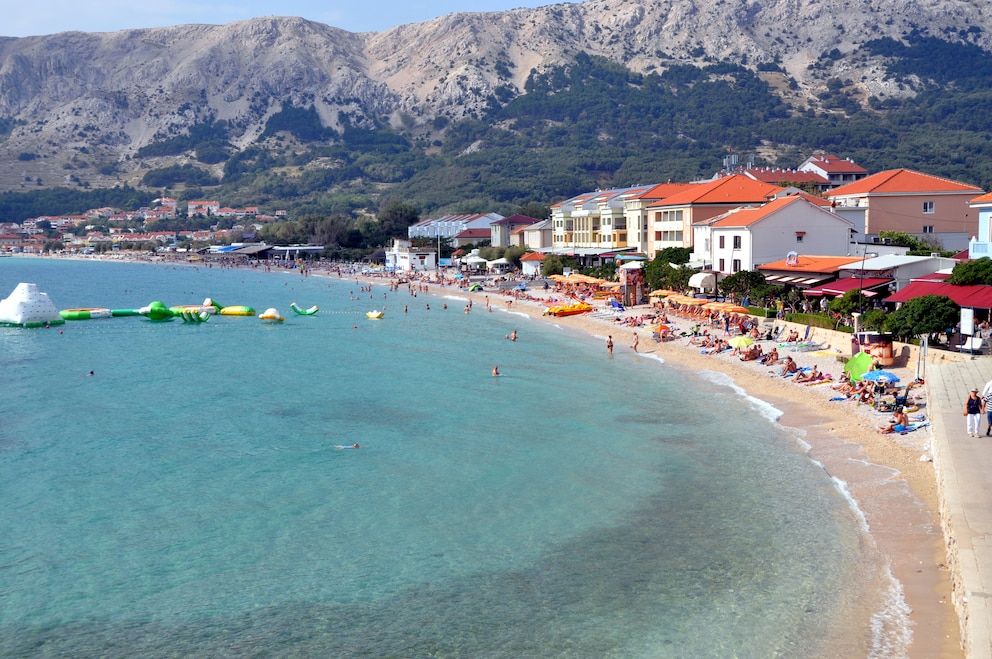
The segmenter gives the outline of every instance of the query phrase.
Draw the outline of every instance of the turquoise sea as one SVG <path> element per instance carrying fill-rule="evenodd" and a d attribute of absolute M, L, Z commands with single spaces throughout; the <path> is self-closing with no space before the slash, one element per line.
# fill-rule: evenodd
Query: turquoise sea
<path fill-rule="evenodd" d="M 0 298 L 22 281 L 37 283 L 58 307 L 136 308 L 158 299 L 169 305 L 216 301 L 281 310 L 287 322 L 276 326 L 254 318 L 217 316 L 200 325 L 121 318 L 73 322 L 48 329 L 0 329 L 0 656 L 619 657 L 816 657 L 841 651 L 880 657 L 895 651 L 873 629 L 885 608 L 882 573 L 850 500 L 806 454 L 799 436 L 775 423 L 776 412 L 715 375 L 693 374 L 620 348 L 609 358 L 600 339 L 507 311 L 500 304 L 463 313 L 464 299 L 374 288 L 370 294 L 348 279 L 220 268 L 13 258 L 0 259 Z M 296 316 L 288 306 L 320 308 L 313 317 Z M 365 311 L 386 307 L 384 320 L 367 320 Z M 334 448 L 358 441 L 359 451 Z"/>

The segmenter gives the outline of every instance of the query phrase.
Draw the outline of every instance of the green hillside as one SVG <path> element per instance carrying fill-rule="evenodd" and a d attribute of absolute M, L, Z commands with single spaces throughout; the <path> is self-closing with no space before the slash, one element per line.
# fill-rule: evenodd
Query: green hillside
<path fill-rule="evenodd" d="M 676 64 L 658 73 L 637 74 L 616 63 L 582 54 L 571 64 L 528 78 L 525 94 L 512 98 L 499 89 L 485 117 L 453 123 L 438 120 L 430 132 L 398 131 L 385 126 L 355 126 L 343 115 L 341 132 L 322 126 L 312 108 L 289 107 L 271 118 L 262 142 L 241 152 L 232 148 L 226 123 L 219 121 L 143 149 L 143 154 L 193 154 L 195 161 L 148 171 L 140 191 L 52 190 L 0 195 L 0 218 L 16 220 L 35 215 L 80 212 L 86 208 L 167 194 L 184 200 L 209 196 L 231 206 L 258 205 L 265 211 L 288 209 L 292 216 L 340 216 L 357 219 L 399 200 L 425 216 L 454 212 L 494 211 L 509 214 L 527 203 L 548 204 L 592 189 L 713 176 L 729 148 L 760 165 L 795 167 L 817 149 L 853 159 L 871 172 L 904 166 L 988 188 L 992 183 L 992 90 L 988 89 L 992 58 L 979 48 L 914 34 L 902 42 L 875 40 L 850 56 L 884 56 L 891 80 L 916 94 L 906 98 L 857 98 L 851 81 L 827 79 L 827 91 L 805 107 L 787 104 L 758 73 L 738 63 L 716 62 L 701 66 Z M 206 168 L 223 163 L 222 181 Z"/>

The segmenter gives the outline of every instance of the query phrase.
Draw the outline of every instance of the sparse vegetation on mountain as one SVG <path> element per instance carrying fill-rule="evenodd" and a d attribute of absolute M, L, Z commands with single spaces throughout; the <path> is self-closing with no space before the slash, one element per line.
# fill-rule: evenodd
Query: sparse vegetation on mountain
<path fill-rule="evenodd" d="M 627 0 L 622 14 L 603 0 L 511 12 L 457 15 L 380 34 L 355 35 L 299 18 L 259 19 L 192 30 L 161 29 L 0 41 L 0 159 L 19 161 L 0 181 L 0 189 L 19 194 L 53 185 L 107 188 L 140 181 L 149 194 L 188 199 L 205 194 L 229 204 L 289 209 L 295 217 L 347 215 L 363 226 L 393 200 L 407 204 L 421 215 L 489 211 L 507 214 L 528 203 L 542 206 L 590 189 L 712 176 L 729 148 L 760 165 L 795 167 L 816 149 L 840 153 L 873 171 L 905 166 L 985 187 L 992 185 L 992 105 L 989 19 L 982 7 L 938 0 L 909 14 L 897 0 L 853 0 L 847 4 L 766 2 L 743 14 L 704 0 L 663 3 Z M 18 220 L 30 203 L 0 194 L 0 218 Z M 162 43 L 175 55 L 163 77 L 163 60 L 146 43 Z M 60 204 L 41 213 L 71 212 Z"/>

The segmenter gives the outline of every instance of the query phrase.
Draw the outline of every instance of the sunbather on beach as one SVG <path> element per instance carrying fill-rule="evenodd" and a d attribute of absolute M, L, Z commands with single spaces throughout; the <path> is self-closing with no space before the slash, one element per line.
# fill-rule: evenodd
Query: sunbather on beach
<path fill-rule="evenodd" d="M 793 329 L 789 333 L 785 341 L 787 343 L 794 343 L 799 341 L 799 334 L 797 330 Z"/>
<path fill-rule="evenodd" d="M 904 412 L 902 407 L 897 407 L 893 414 L 893 417 L 886 426 L 881 426 L 878 430 L 879 433 L 885 434 L 897 432 L 902 432 L 908 429 L 909 425 L 908 415 Z"/>
<path fill-rule="evenodd" d="M 780 363 L 780 359 L 779 354 L 776 347 L 772 347 L 772 349 L 765 355 L 760 360 L 763 365 L 771 366 Z"/>
<path fill-rule="evenodd" d="M 832 389 L 846 395 L 853 393 L 855 386 L 849 375 L 845 373 L 842 379 L 836 384 L 831 386 Z"/>
<path fill-rule="evenodd" d="M 875 388 L 873 382 L 866 380 L 862 380 L 859 384 L 855 391 L 856 397 L 859 404 L 874 405 L 875 399 Z"/>
<path fill-rule="evenodd" d="M 707 347 L 713 347 L 713 342 L 711 338 L 708 334 L 704 334 L 699 336 L 693 335 L 689 340 L 689 344 L 698 346 Z"/>
<path fill-rule="evenodd" d="M 741 361 L 749 361 L 758 360 L 762 355 L 762 347 L 756 343 L 748 347 L 746 351 L 740 357 Z"/>
<path fill-rule="evenodd" d="M 729 347 L 726 342 L 722 339 L 717 339 L 713 344 L 713 346 L 704 351 L 704 354 L 710 355 L 718 353 Z"/>
<path fill-rule="evenodd" d="M 778 371 L 778 375 L 782 377 L 786 377 L 787 375 L 794 374 L 798 371 L 798 367 L 796 363 L 791 356 L 786 356 L 782 368 Z"/>
<path fill-rule="evenodd" d="M 821 374 L 818 369 L 818 365 L 814 365 L 810 371 L 805 371 L 797 374 L 794 380 L 796 382 L 807 382 L 816 381 L 821 378 Z"/>

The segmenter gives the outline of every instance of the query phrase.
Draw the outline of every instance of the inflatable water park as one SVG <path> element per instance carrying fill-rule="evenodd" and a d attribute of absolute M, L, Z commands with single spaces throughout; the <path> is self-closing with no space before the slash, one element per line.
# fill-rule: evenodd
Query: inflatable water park
<path fill-rule="evenodd" d="M 138 317 L 155 322 L 168 322 L 178 319 L 185 323 L 196 324 L 207 322 L 212 315 L 233 316 L 256 316 L 264 322 L 281 323 L 286 319 L 276 308 L 270 307 L 258 315 L 254 307 L 244 305 L 224 306 L 207 297 L 202 304 L 169 306 L 160 301 L 153 301 L 146 306 L 135 309 L 116 309 L 93 307 L 83 307 L 58 310 L 47 294 L 39 290 L 37 284 L 21 282 L 9 296 L 0 301 L 0 326 L 13 327 L 47 327 L 63 324 L 67 321 L 80 321 L 121 317 Z M 314 316 L 319 310 L 317 304 L 305 310 L 293 302 L 289 307 L 299 316 Z"/>
<path fill-rule="evenodd" d="M 43 327 L 61 324 L 65 322 L 46 293 L 40 291 L 35 283 L 20 283 L 8 297 L 0 301 L 0 325 L 5 326 L 32 327 Z"/>

